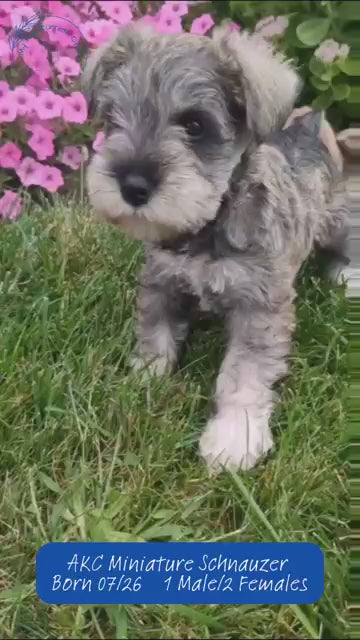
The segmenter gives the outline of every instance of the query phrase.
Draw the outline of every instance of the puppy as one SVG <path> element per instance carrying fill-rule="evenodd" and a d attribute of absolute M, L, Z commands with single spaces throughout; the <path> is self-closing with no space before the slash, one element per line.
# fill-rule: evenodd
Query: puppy
<path fill-rule="evenodd" d="M 251 152 L 252 148 L 282 127 L 289 116 L 300 87 L 297 74 L 258 37 L 217 28 L 211 38 L 191 36 L 161 36 L 132 29 L 122 30 L 114 41 L 92 54 L 84 74 L 84 86 L 94 111 L 104 122 L 106 138 L 102 150 L 92 158 L 86 175 L 90 201 L 98 214 L 145 243 L 145 263 L 139 282 L 137 343 L 132 364 L 136 368 L 147 366 L 150 372 L 159 376 L 174 370 L 180 347 L 187 334 L 192 310 L 198 308 L 222 315 L 228 334 L 228 346 L 216 385 L 216 414 L 210 420 L 200 440 L 200 452 L 212 471 L 223 467 L 249 469 L 273 446 L 269 423 L 273 402 L 272 384 L 286 372 L 286 357 L 294 324 L 292 280 L 315 241 L 324 246 L 340 246 L 344 233 L 343 214 L 329 208 L 334 170 L 328 152 L 304 124 L 294 124 Z"/>

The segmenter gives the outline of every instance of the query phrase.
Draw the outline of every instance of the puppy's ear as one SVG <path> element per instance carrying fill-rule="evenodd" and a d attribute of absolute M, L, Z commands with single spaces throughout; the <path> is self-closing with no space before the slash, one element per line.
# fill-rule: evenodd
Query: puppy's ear
<path fill-rule="evenodd" d="M 320 137 L 321 131 L 323 124 L 324 119 L 324 115 L 322 111 L 311 111 L 295 120 L 305 128 L 310 133 L 315 137 Z"/>
<path fill-rule="evenodd" d="M 288 61 L 284 59 L 280 53 L 276 53 L 271 45 L 258 35 L 250 35 L 246 33 L 230 32 L 227 26 L 222 26 L 214 29 L 212 37 L 212 43 L 224 73 L 228 80 L 232 96 L 235 101 L 245 106 L 246 112 L 247 125 L 259 140 L 266 138 L 269 134 L 283 126 L 293 107 L 302 85 L 299 77 Z"/>
<path fill-rule="evenodd" d="M 113 39 L 97 48 L 89 57 L 86 63 L 81 79 L 81 88 L 88 101 L 89 111 L 90 115 L 97 115 L 101 116 L 102 98 L 102 90 L 114 71 L 119 68 L 129 60 L 147 32 L 147 29 L 131 26 L 121 29 Z"/>

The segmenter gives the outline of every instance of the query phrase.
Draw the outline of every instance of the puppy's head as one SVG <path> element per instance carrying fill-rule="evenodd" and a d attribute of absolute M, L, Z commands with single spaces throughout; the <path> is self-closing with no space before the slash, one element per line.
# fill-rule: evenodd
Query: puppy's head
<path fill-rule="evenodd" d="M 87 181 L 90 200 L 96 212 L 137 238 L 152 241 L 164 240 L 185 232 L 196 232 L 215 216 L 233 169 L 252 140 L 261 139 L 282 125 L 290 113 L 300 87 L 297 74 L 258 37 L 228 31 L 226 27 L 215 29 L 212 38 L 184 34 L 175 36 L 159 35 L 135 26 L 121 30 L 114 40 L 100 48 L 90 58 L 83 74 L 84 91 L 89 100 L 90 108 L 104 123 L 105 140 L 100 152 L 94 155 L 88 168 Z"/>

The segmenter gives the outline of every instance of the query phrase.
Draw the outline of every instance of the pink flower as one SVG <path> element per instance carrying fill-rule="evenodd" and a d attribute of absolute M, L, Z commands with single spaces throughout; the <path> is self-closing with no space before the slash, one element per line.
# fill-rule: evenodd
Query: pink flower
<path fill-rule="evenodd" d="M 48 157 L 54 155 L 54 150 L 55 152 L 53 141 L 55 136 L 53 132 L 41 125 L 36 125 L 36 124 L 31 127 L 32 135 L 28 141 L 29 147 L 36 153 L 38 160 L 44 160 Z"/>
<path fill-rule="evenodd" d="M 256 25 L 255 29 L 256 33 L 260 34 L 264 39 L 270 39 L 276 36 L 281 36 L 285 31 L 288 25 L 289 21 L 287 16 L 277 16 L 276 18 L 273 16 L 269 16 L 259 21 Z"/>
<path fill-rule="evenodd" d="M 32 113 L 27 114 L 26 119 L 25 129 L 29 131 L 32 131 L 32 127 L 36 124 L 41 124 L 41 119 L 40 119 L 35 111 L 30 112 Z"/>
<path fill-rule="evenodd" d="M 35 104 L 35 108 L 38 115 L 41 119 L 49 119 L 54 118 L 60 116 L 62 111 L 64 99 L 62 97 L 55 94 L 51 90 L 47 91 L 42 91 L 38 97 Z"/>
<path fill-rule="evenodd" d="M 314 55 L 316 57 L 325 63 L 331 64 L 335 59 L 340 58 L 346 58 L 349 52 L 349 48 L 348 45 L 344 44 L 340 46 L 339 43 L 332 39 L 329 39 L 322 42 L 320 46 L 315 50 Z"/>
<path fill-rule="evenodd" d="M 230 32 L 236 31 L 234 32 L 236 32 L 240 31 L 241 27 L 239 24 L 231 21 L 231 22 L 228 23 L 228 27 Z"/>
<path fill-rule="evenodd" d="M 63 98 L 63 108 L 62 113 L 64 120 L 68 122 L 81 123 L 85 122 L 87 118 L 87 104 L 85 98 L 82 93 L 78 92 L 73 92 L 70 96 Z"/>
<path fill-rule="evenodd" d="M 31 74 L 25 83 L 30 93 L 34 94 L 36 93 L 35 89 L 39 90 L 44 89 L 48 89 L 49 87 L 48 82 L 43 78 L 35 74 Z"/>
<path fill-rule="evenodd" d="M 54 65 L 59 72 L 63 76 L 77 76 L 81 73 L 81 68 L 78 62 L 69 57 L 65 56 L 60 56 Z"/>
<path fill-rule="evenodd" d="M 9 93 L 9 86 L 7 82 L 5 81 L 0 81 L 0 100 L 7 94 Z"/>
<path fill-rule="evenodd" d="M 158 23 L 159 16 L 158 15 L 156 16 L 147 15 L 143 16 L 137 20 L 137 24 L 148 24 L 152 26 L 152 27 L 156 27 Z"/>
<path fill-rule="evenodd" d="M 19 1 L 21 0 L 2 0 L 2 5 L 4 9 L 7 13 L 10 13 L 14 10 L 20 7 L 26 3 Z"/>
<path fill-rule="evenodd" d="M 20 6 L 12 10 L 10 17 L 12 26 L 14 28 L 22 25 L 22 32 L 31 31 L 32 27 L 39 21 L 34 11 L 31 7 L 27 6 Z"/>
<path fill-rule="evenodd" d="M 337 42 L 331 39 L 323 41 L 321 45 L 315 50 L 314 55 L 316 57 L 322 61 L 329 64 L 333 62 L 338 55 L 339 45 Z"/>
<path fill-rule="evenodd" d="M 80 23 L 81 19 L 75 10 L 71 7 L 69 2 L 62 2 L 58 0 L 48 0 L 48 13 L 53 16 L 64 18 L 72 23 L 76 25 Z M 64 20 L 63 22 L 62 26 L 64 26 Z"/>
<path fill-rule="evenodd" d="M 126 25 L 131 21 L 133 17 L 132 12 L 130 8 L 128 3 L 123 1 L 99 1 L 98 3 L 101 8 L 108 17 L 112 19 L 116 23 L 122 25 Z"/>
<path fill-rule="evenodd" d="M 160 33 L 177 34 L 183 32 L 183 26 L 182 28 L 181 18 L 175 14 L 171 12 L 166 13 L 161 12 L 157 21 L 157 28 Z"/>
<path fill-rule="evenodd" d="M 194 19 L 191 26 L 190 33 L 197 35 L 203 35 L 209 31 L 214 24 L 214 20 L 210 14 L 204 14 L 199 17 Z"/>
<path fill-rule="evenodd" d="M 43 166 L 32 158 L 26 156 L 21 162 L 19 166 L 16 170 L 16 172 L 21 181 L 22 184 L 26 187 L 33 185 L 40 185 L 39 179 L 40 177 L 40 171 Z"/>
<path fill-rule="evenodd" d="M 101 148 L 104 142 L 104 133 L 100 131 L 96 135 L 92 145 L 93 150 L 96 152 L 100 151 Z"/>
<path fill-rule="evenodd" d="M 5 190 L 3 195 L 0 199 L 0 218 L 7 219 L 14 219 L 18 217 L 20 213 L 21 209 L 22 203 L 20 196 L 16 193 L 10 190 Z"/>
<path fill-rule="evenodd" d="M 168 15 L 170 13 L 177 16 L 182 17 L 188 13 L 188 7 L 187 2 L 181 0 L 177 1 L 171 0 L 167 0 L 161 8 L 160 11 Z"/>
<path fill-rule="evenodd" d="M 17 108 L 16 103 L 13 97 L 11 92 L 7 93 L 0 101 L 0 122 L 11 122 L 15 120 L 17 115 Z"/>
<path fill-rule="evenodd" d="M 82 156 L 82 152 L 80 147 L 76 146 L 68 145 L 70 146 L 65 146 L 59 156 L 59 160 L 64 164 L 70 167 L 75 170 L 79 168 L 81 164 Z"/>
<path fill-rule="evenodd" d="M 88 21 L 82 24 L 82 33 L 84 37 L 90 44 L 95 45 L 97 44 L 98 31 L 97 26 L 96 27 L 98 21 L 97 20 L 93 21 Z"/>
<path fill-rule="evenodd" d="M 11 62 L 13 54 L 11 51 L 8 41 L 2 40 L 0 42 L 0 67 L 5 68 L 9 66 Z"/>
<path fill-rule="evenodd" d="M 350 49 L 349 45 L 345 44 L 342 44 L 339 48 L 338 53 L 338 57 L 343 59 L 347 58 L 350 51 Z"/>
<path fill-rule="evenodd" d="M 81 34 L 73 19 L 59 17 L 60 14 L 54 13 L 46 17 L 44 21 L 44 28 L 47 37 L 50 42 L 57 47 L 65 48 L 68 47 L 77 47 L 81 38 Z"/>
<path fill-rule="evenodd" d="M 17 145 L 11 142 L 9 142 L 4 144 L 4 145 L 0 147 L 0 166 L 7 168 L 11 168 L 15 169 L 19 166 L 22 155 L 21 150 L 17 146 Z"/>
<path fill-rule="evenodd" d="M 98 44 L 102 44 L 108 42 L 115 34 L 118 30 L 117 25 L 111 20 L 99 20 L 98 34 L 97 37 Z"/>
<path fill-rule="evenodd" d="M 106 42 L 114 35 L 117 30 L 117 25 L 113 21 L 100 19 L 101 20 L 89 21 L 82 25 L 82 33 L 85 39 L 92 45 L 96 47 Z"/>
<path fill-rule="evenodd" d="M 48 60 L 46 48 L 37 40 L 33 38 L 19 44 L 19 52 L 27 66 L 37 75 L 43 78 L 50 78 L 52 74 L 50 65 Z M 24 53 L 21 53 L 22 49 Z"/>
<path fill-rule="evenodd" d="M 54 64 L 61 56 L 63 56 L 67 57 L 73 60 L 76 60 L 78 53 L 77 49 L 75 48 L 67 47 L 60 53 L 59 51 L 55 51 L 52 55 L 53 60 Z"/>
<path fill-rule="evenodd" d="M 88 16 L 90 11 L 90 6 L 91 6 L 88 0 L 73 0 L 72 4 L 76 11 L 81 14 Z"/>
<path fill-rule="evenodd" d="M 39 171 L 39 185 L 48 191 L 52 193 L 56 192 L 64 183 L 63 177 L 61 172 L 58 168 L 48 165 L 40 165 L 41 169 Z"/>
<path fill-rule="evenodd" d="M 20 1 L 19 5 L 29 6 L 33 8 L 35 10 L 33 11 L 38 11 L 42 2 L 42 0 L 23 0 L 22 4 Z"/>
<path fill-rule="evenodd" d="M 23 116 L 30 111 L 33 107 L 35 103 L 35 97 L 26 87 L 22 86 L 18 86 L 13 90 L 12 95 L 15 101 L 17 108 L 17 114 Z"/>
<path fill-rule="evenodd" d="M 25 129 L 33 134 L 35 125 L 42 125 L 46 129 L 54 133 L 55 135 L 63 131 L 65 127 L 64 123 L 60 119 L 50 120 L 41 120 L 35 112 L 31 112 L 31 114 L 28 114 L 26 117 Z"/>
<path fill-rule="evenodd" d="M 1 3 L 0 6 L 0 25 L 4 27 L 10 27 L 11 25 L 10 15 L 8 13 L 3 6 L 3 3 Z"/>

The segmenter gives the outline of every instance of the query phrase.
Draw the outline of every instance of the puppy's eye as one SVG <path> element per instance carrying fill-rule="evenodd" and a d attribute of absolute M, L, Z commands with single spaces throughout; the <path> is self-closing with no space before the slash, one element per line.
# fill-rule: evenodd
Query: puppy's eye
<path fill-rule="evenodd" d="M 193 120 L 189 120 L 184 123 L 183 125 L 187 133 L 190 137 L 194 139 L 198 139 L 201 138 L 204 132 L 204 128 L 202 123 L 198 120 L 194 119 Z"/>
<path fill-rule="evenodd" d="M 195 112 L 187 112 L 178 116 L 176 119 L 177 124 L 183 127 L 189 137 L 194 141 L 199 140 L 204 136 L 205 130 L 204 118 L 199 113 Z"/>

